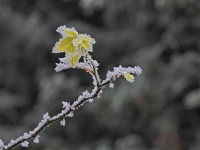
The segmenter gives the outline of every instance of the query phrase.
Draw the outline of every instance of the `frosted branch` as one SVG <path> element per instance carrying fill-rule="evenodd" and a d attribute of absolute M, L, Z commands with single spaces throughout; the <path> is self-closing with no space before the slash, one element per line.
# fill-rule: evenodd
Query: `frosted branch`
<path fill-rule="evenodd" d="M 25 133 L 21 136 L 14 140 L 11 140 L 6 146 L 0 138 L 0 150 L 8 150 L 12 149 L 21 144 L 24 147 L 28 147 L 29 143 L 28 140 L 32 138 L 34 139 L 34 143 L 39 143 L 40 133 L 45 130 L 45 128 L 50 126 L 53 122 L 60 121 L 61 126 L 65 126 L 66 123 L 65 120 L 66 117 L 73 117 L 75 110 L 82 106 L 87 102 L 93 102 L 93 98 L 100 98 L 100 95 L 105 87 L 109 85 L 110 88 L 114 88 L 114 81 L 121 76 L 125 77 L 127 81 L 133 83 L 135 78 L 132 74 L 140 75 L 142 72 L 141 68 L 137 66 L 133 68 L 131 67 L 126 68 L 121 66 L 115 67 L 113 71 L 108 71 L 107 75 L 105 80 L 101 81 L 98 72 L 98 67 L 99 65 L 97 61 L 92 59 L 92 58 L 88 52 L 92 52 L 92 45 L 96 41 L 88 35 L 79 34 L 74 28 L 66 28 L 66 26 L 60 26 L 56 31 L 60 33 L 64 37 L 57 42 L 53 48 L 53 53 L 66 52 L 66 57 L 59 59 L 61 63 L 57 63 L 55 70 L 56 72 L 72 68 L 76 68 L 84 70 L 92 75 L 94 88 L 91 92 L 86 91 L 81 94 L 71 105 L 67 102 L 62 102 L 63 108 L 61 112 L 56 115 L 52 117 L 49 116 L 48 112 L 43 115 L 42 119 L 36 127 L 31 131 Z M 83 57 L 84 62 L 79 62 L 79 57 Z M 69 48 L 73 50 L 69 52 L 67 47 L 65 47 L 71 45 L 73 46 Z M 66 38 L 71 37 L 68 39 Z M 64 43 L 69 42 L 71 43 Z"/>

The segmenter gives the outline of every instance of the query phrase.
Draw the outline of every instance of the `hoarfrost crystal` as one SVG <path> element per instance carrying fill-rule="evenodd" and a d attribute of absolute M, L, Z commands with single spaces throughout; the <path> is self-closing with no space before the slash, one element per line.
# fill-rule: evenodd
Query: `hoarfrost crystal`
<path fill-rule="evenodd" d="M 0 138 L 0 150 L 3 150 L 4 144 L 4 143 Z"/>
<path fill-rule="evenodd" d="M 64 108 L 66 109 L 70 107 L 70 104 L 67 102 L 62 101 L 63 107 Z"/>
<path fill-rule="evenodd" d="M 114 88 L 114 84 L 112 83 L 110 83 L 109 86 L 110 88 Z"/>
<path fill-rule="evenodd" d="M 71 112 L 66 116 L 71 117 L 73 117 L 74 113 L 73 115 L 73 112 Z"/>
<path fill-rule="evenodd" d="M 27 141 L 25 141 L 20 144 L 24 147 L 28 147 L 29 142 Z"/>
<path fill-rule="evenodd" d="M 48 113 L 47 111 L 47 113 L 43 115 L 43 119 L 46 120 L 50 119 L 50 117 Z"/>
<path fill-rule="evenodd" d="M 65 126 L 65 123 L 66 125 L 65 119 L 61 119 L 63 120 L 59 123 L 63 126 Z"/>
<path fill-rule="evenodd" d="M 34 139 L 34 143 L 39 143 L 39 137 L 41 136 L 37 135 Z"/>
<path fill-rule="evenodd" d="M 137 75 L 140 75 L 142 73 L 142 69 L 138 66 L 135 66 L 134 68 Z"/>
<path fill-rule="evenodd" d="M 29 134 L 25 133 L 24 132 L 23 138 L 25 139 L 27 139 L 31 136 Z"/>
<path fill-rule="evenodd" d="M 92 102 L 93 102 L 93 99 L 90 99 L 87 101 Z"/>

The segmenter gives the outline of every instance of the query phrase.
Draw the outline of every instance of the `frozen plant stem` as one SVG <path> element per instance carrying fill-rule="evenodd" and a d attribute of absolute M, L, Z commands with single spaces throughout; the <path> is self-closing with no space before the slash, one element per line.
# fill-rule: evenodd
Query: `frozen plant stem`
<path fill-rule="evenodd" d="M 58 114 L 52 117 L 50 117 L 48 113 L 44 114 L 43 118 L 35 129 L 26 133 L 14 140 L 12 140 L 6 146 L 0 138 L 0 150 L 9 150 L 14 148 L 20 144 L 24 147 L 28 147 L 29 142 L 27 141 L 33 137 L 35 143 L 39 143 L 39 134 L 47 127 L 54 122 L 59 121 L 62 126 L 65 126 L 65 117 L 73 117 L 74 111 L 84 104 L 86 101 L 92 102 L 94 98 L 100 98 L 100 94 L 101 94 L 103 89 L 108 85 L 111 89 L 115 86 L 112 82 L 118 78 L 123 75 L 127 81 L 132 82 L 134 81 L 133 73 L 138 75 L 142 73 L 142 71 L 139 66 L 125 68 L 121 66 L 115 67 L 113 71 L 108 71 L 107 75 L 105 80 L 101 81 L 99 77 L 98 70 L 99 65 L 97 61 L 92 59 L 91 55 L 87 52 L 92 52 L 92 47 L 95 42 L 95 40 L 88 35 L 84 34 L 80 34 L 73 28 L 66 28 L 66 26 L 60 26 L 56 31 L 60 33 L 62 37 L 55 45 L 53 49 L 53 53 L 65 52 L 65 57 L 60 59 L 60 63 L 56 64 L 57 65 L 55 69 L 57 72 L 63 70 L 71 68 L 76 68 L 84 70 L 92 75 L 94 87 L 92 92 L 85 91 L 80 95 L 76 101 L 74 101 L 72 105 L 66 102 L 62 102 L 63 106 L 63 110 Z M 84 57 L 84 62 L 79 62 L 80 57 Z"/>

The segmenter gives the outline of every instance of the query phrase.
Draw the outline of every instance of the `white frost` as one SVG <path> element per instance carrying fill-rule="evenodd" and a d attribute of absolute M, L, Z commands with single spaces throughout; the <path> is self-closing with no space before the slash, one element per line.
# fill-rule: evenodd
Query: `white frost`
<path fill-rule="evenodd" d="M 50 117 L 48 113 L 47 111 L 47 113 L 43 115 L 43 118 L 46 122 L 46 120 L 50 119 Z"/>
<path fill-rule="evenodd" d="M 39 143 L 39 137 L 41 136 L 37 135 L 34 139 L 34 143 Z"/>
<path fill-rule="evenodd" d="M 25 141 L 20 144 L 24 147 L 28 147 L 29 142 L 27 141 Z"/>
<path fill-rule="evenodd" d="M 109 88 L 114 88 L 114 84 L 112 83 L 110 83 L 109 86 Z"/>
<path fill-rule="evenodd" d="M 60 123 L 62 126 L 65 126 L 66 122 L 65 123 L 65 119 L 62 119 Z"/>

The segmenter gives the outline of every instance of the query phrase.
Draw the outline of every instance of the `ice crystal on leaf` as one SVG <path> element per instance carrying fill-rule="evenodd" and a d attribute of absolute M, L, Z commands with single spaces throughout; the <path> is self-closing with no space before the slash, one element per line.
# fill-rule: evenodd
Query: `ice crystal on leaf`
<path fill-rule="evenodd" d="M 76 28 L 71 27 L 73 28 L 67 28 L 65 25 L 63 26 L 58 27 L 56 31 L 62 35 L 64 37 L 68 37 L 66 36 L 71 37 L 75 37 L 79 34 L 78 33 L 75 29 Z"/>

